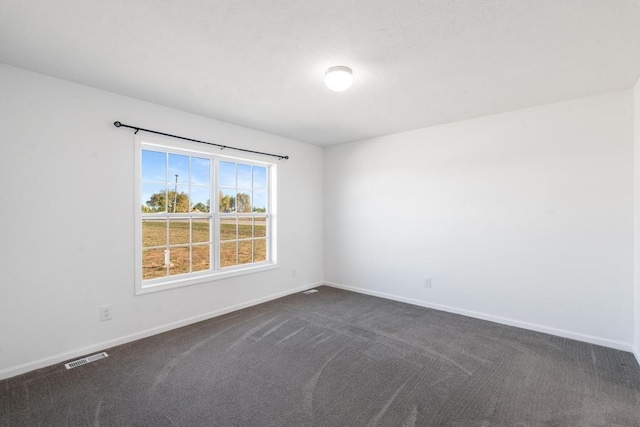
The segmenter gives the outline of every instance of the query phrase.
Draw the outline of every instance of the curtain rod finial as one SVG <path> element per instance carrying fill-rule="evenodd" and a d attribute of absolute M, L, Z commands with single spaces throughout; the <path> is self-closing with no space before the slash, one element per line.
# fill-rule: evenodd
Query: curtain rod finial
<path fill-rule="evenodd" d="M 114 123 L 115 128 L 116 127 L 121 127 L 122 124 L 120 123 L 122 122 L 116 121 Z"/>

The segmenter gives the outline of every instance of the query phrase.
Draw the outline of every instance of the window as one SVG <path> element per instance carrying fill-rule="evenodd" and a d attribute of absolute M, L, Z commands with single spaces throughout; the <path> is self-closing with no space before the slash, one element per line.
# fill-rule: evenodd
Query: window
<path fill-rule="evenodd" d="M 136 292 L 142 293 L 182 286 L 274 267 L 272 224 L 273 218 L 271 182 L 275 166 L 257 161 L 223 157 L 192 149 L 189 145 L 137 138 L 137 174 L 139 181 L 136 199 L 138 208 L 136 258 L 137 271 Z"/>

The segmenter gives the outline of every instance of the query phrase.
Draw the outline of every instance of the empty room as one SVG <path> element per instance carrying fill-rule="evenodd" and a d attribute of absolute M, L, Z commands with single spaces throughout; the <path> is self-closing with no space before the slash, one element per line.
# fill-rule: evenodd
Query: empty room
<path fill-rule="evenodd" d="M 640 0 L 436 0 L 424 1 L 197 0 L 173 1 L 0 0 L 0 175 L 2 184 L 0 334 L 0 426 L 640 426 Z"/>

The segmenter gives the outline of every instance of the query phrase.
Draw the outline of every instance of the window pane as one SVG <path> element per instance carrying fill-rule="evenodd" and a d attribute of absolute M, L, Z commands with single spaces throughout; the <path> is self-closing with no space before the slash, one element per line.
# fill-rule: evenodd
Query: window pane
<path fill-rule="evenodd" d="M 197 185 L 202 185 L 207 186 L 211 185 L 210 178 L 210 160 L 205 158 L 191 157 L 191 183 Z"/>
<path fill-rule="evenodd" d="M 169 153 L 169 165 L 168 174 L 167 178 L 168 184 L 175 183 L 189 183 L 189 156 L 174 154 Z"/>
<path fill-rule="evenodd" d="M 178 220 L 170 220 L 169 227 L 169 245 L 184 244 L 190 244 L 190 223 L 189 219 L 180 219 Z"/>
<path fill-rule="evenodd" d="M 194 272 L 197 271 L 210 270 L 210 245 L 198 245 L 192 247 L 192 269 Z"/>
<path fill-rule="evenodd" d="M 248 189 L 252 188 L 252 169 L 251 165 L 241 164 L 237 164 L 237 188 L 244 188 Z"/>
<path fill-rule="evenodd" d="M 166 187 L 162 184 L 142 184 L 141 189 L 141 199 L 142 205 L 140 210 L 144 213 L 149 213 L 166 212 Z"/>
<path fill-rule="evenodd" d="M 189 208 L 188 185 L 182 185 L 174 186 L 169 185 L 168 198 L 167 202 L 168 206 L 168 213 L 189 213 Z"/>
<path fill-rule="evenodd" d="M 252 240 L 242 241 L 238 242 L 238 258 L 239 264 L 244 264 L 252 262 Z"/>
<path fill-rule="evenodd" d="M 167 223 L 166 219 L 142 219 L 142 247 L 163 246 L 167 244 Z"/>
<path fill-rule="evenodd" d="M 170 262 L 169 275 L 174 275 L 188 273 L 190 272 L 190 247 L 174 247 L 170 249 Z"/>
<path fill-rule="evenodd" d="M 206 218 L 193 218 L 192 221 L 192 243 L 206 242 L 210 242 L 210 219 Z"/>
<path fill-rule="evenodd" d="M 220 219 L 220 240 L 233 240 L 237 239 L 236 222 L 236 217 L 224 217 Z"/>
<path fill-rule="evenodd" d="M 232 241 L 233 242 L 224 242 L 220 244 L 220 267 L 226 267 L 233 266 L 237 265 L 236 242 Z"/>
<path fill-rule="evenodd" d="M 235 212 L 235 204 L 236 196 L 235 189 L 219 189 L 219 212 L 224 213 L 230 213 Z"/>
<path fill-rule="evenodd" d="M 191 196 L 190 200 L 191 204 L 191 212 L 200 213 L 206 213 L 210 212 L 210 187 L 191 187 Z"/>
<path fill-rule="evenodd" d="M 238 217 L 238 239 L 248 238 L 253 238 L 252 231 L 252 217 Z"/>
<path fill-rule="evenodd" d="M 150 249 L 142 251 L 142 271 L 143 279 L 151 279 L 166 276 L 166 268 L 164 265 L 164 249 Z"/>
<path fill-rule="evenodd" d="M 267 190 L 254 190 L 253 194 L 254 198 L 253 203 L 253 212 L 263 213 L 267 213 Z"/>
<path fill-rule="evenodd" d="M 221 161 L 219 164 L 219 170 L 218 185 L 221 187 L 236 187 L 236 182 L 235 163 Z"/>
<path fill-rule="evenodd" d="M 141 161 L 142 165 L 141 178 L 143 182 L 155 181 L 164 183 L 166 180 L 166 153 L 147 150 L 142 150 Z"/>
<path fill-rule="evenodd" d="M 254 237 L 266 237 L 266 217 L 256 217 L 254 220 Z"/>
<path fill-rule="evenodd" d="M 266 167 L 253 166 L 253 188 L 258 188 L 262 189 L 267 188 L 266 181 Z"/>
<path fill-rule="evenodd" d="M 251 195 L 250 197 L 251 190 L 246 192 L 239 192 L 237 195 L 237 213 L 251 213 Z"/>
<path fill-rule="evenodd" d="M 265 261 L 267 258 L 267 252 L 266 239 L 255 239 L 254 242 L 254 262 L 258 262 Z"/>

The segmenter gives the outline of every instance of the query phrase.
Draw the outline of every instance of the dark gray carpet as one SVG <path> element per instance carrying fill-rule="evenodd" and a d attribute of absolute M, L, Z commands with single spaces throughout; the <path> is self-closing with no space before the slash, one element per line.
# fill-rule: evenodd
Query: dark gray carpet
<path fill-rule="evenodd" d="M 108 350 L 110 357 L 67 371 L 61 364 L 0 382 L 0 426 L 70 425 L 135 426 L 578 426 L 640 426 L 640 367 L 629 353 L 335 289 L 322 287 L 317 294 L 291 296 Z"/>

